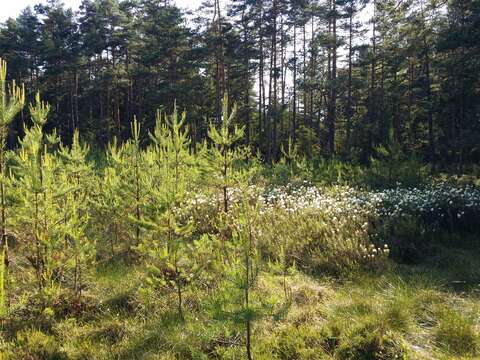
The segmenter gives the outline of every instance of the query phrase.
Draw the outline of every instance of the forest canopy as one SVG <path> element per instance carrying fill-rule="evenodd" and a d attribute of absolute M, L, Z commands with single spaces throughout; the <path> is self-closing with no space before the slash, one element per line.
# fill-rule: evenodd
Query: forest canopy
<path fill-rule="evenodd" d="M 238 105 L 237 123 L 245 127 L 245 142 L 259 150 L 267 161 L 277 160 L 291 138 L 301 153 L 313 157 L 323 156 L 366 161 L 380 149 L 396 143 L 406 156 L 416 155 L 423 161 L 460 166 L 479 160 L 480 124 L 479 120 L 480 64 L 480 0 L 421 1 L 315 0 L 296 1 L 264 0 L 208 0 L 194 13 L 186 13 L 169 0 L 84 0 L 78 10 L 72 11 L 57 0 L 50 0 L 22 11 L 18 17 L 9 19 L 0 25 L 0 56 L 9 63 L 9 77 L 25 85 L 27 99 L 32 100 L 37 90 L 52 107 L 48 128 L 56 128 L 64 143 L 71 143 L 76 128 L 96 146 L 104 147 L 114 136 L 124 141 L 130 133 L 130 123 L 135 116 L 145 129 L 153 129 L 157 110 L 172 112 L 175 104 L 187 113 L 193 146 L 206 139 L 209 122 L 220 122 L 222 97 L 228 93 L 229 103 Z M 29 119 L 23 110 L 9 133 L 8 144 L 14 147 L 22 133 L 22 122 Z"/>

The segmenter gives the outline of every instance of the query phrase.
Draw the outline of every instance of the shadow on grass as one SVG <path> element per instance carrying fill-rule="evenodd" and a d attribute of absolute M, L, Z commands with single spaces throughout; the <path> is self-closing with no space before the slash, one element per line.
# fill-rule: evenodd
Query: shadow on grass
<path fill-rule="evenodd" d="M 441 234 L 430 256 L 426 257 L 421 263 L 413 266 L 398 265 L 397 272 L 405 281 L 416 278 L 422 277 L 432 285 L 443 291 L 452 293 L 480 297 L 480 235 L 464 234 Z"/>
<path fill-rule="evenodd" d="M 117 354 L 118 359 L 136 359 L 144 356 L 149 353 L 153 354 L 167 351 L 174 347 L 170 339 L 174 338 L 173 334 L 179 332 L 184 321 L 181 319 L 176 311 L 167 311 L 158 320 L 146 323 L 146 324 L 133 332 L 137 335 L 130 338 Z"/>

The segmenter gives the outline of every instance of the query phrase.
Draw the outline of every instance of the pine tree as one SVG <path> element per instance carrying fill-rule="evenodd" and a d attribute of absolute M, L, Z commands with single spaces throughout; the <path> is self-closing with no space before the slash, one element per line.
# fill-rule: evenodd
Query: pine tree
<path fill-rule="evenodd" d="M 5 316 L 7 312 L 6 301 L 6 291 L 5 287 L 6 273 L 5 259 L 6 253 L 6 245 L 2 250 L 0 258 L 0 319 Z"/>
<path fill-rule="evenodd" d="M 8 262 L 7 222 L 6 185 L 8 178 L 6 170 L 6 162 L 5 158 L 6 152 L 6 143 L 9 127 L 14 118 L 23 108 L 25 101 L 25 92 L 23 87 L 18 87 L 14 80 L 7 91 L 7 63 L 0 57 L 0 188 L 1 234 L 0 247 L 5 250 L 5 256 L 4 260 Z"/>
<path fill-rule="evenodd" d="M 18 200 L 16 211 L 16 230 L 26 242 L 22 244 L 27 258 L 35 271 L 36 282 L 41 295 L 49 295 L 58 288 L 59 282 L 62 278 L 67 256 L 64 252 L 64 236 L 62 227 L 65 217 L 63 204 L 68 188 L 61 180 L 60 163 L 56 157 L 50 153 L 48 148 L 56 144 L 59 140 L 55 132 L 51 134 L 44 134 L 43 127 L 46 122 L 50 109 L 49 105 L 40 100 L 39 94 L 37 94 L 34 105 L 30 105 L 31 117 L 34 125 L 30 128 L 25 127 L 25 136 L 20 141 L 20 149 L 15 158 L 14 174 L 16 177 L 15 188 Z"/>
<path fill-rule="evenodd" d="M 255 318 L 255 309 L 252 307 L 251 296 L 252 289 L 258 278 L 260 258 L 260 254 L 256 245 L 256 225 L 257 217 L 259 213 L 258 209 L 250 204 L 251 200 L 248 197 L 248 190 L 244 189 L 243 194 L 245 194 L 239 207 L 240 212 L 237 218 L 238 223 L 234 233 L 234 240 L 240 248 L 241 255 L 244 260 L 243 264 L 239 261 L 240 268 L 243 273 L 243 278 L 241 282 L 243 288 L 244 298 L 242 310 L 245 324 L 246 334 L 246 354 L 248 360 L 252 360 L 252 329 Z"/>
<path fill-rule="evenodd" d="M 135 245 L 138 245 L 140 241 L 140 228 L 138 224 L 141 218 L 142 193 L 141 184 L 141 161 L 140 136 L 140 125 L 135 117 L 131 125 L 132 138 L 127 144 L 127 149 L 130 149 L 129 155 L 130 155 L 132 162 L 133 170 L 132 175 L 134 183 L 133 188 L 133 193 L 135 217 L 136 222 L 135 227 Z"/>
<path fill-rule="evenodd" d="M 152 234 L 151 240 L 145 240 L 139 247 L 140 252 L 147 255 L 150 262 L 150 274 L 149 281 L 151 285 L 158 286 L 175 287 L 177 295 L 177 303 L 179 317 L 183 320 L 183 289 L 191 279 L 191 268 L 192 244 L 188 241 L 193 231 L 193 223 L 185 211 L 189 184 L 191 184 L 193 175 L 192 163 L 192 157 L 189 152 L 189 146 L 190 142 L 188 132 L 185 126 L 186 115 L 184 112 L 180 117 L 175 107 L 172 116 L 163 116 L 158 111 L 155 131 L 150 135 L 153 145 L 146 154 L 147 162 L 152 165 L 150 174 L 145 176 L 151 190 L 147 200 L 148 204 L 140 222 L 141 226 Z"/>
<path fill-rule="evenodd" d="M 209 149 L 207 153 L 207 165 L 205 173 L 212 187 L 221 191 L 222 205 L 222 209 L 225 214 L 229 211 L 229 191 L 239 182 L 238 173 L 235 169 L 236 162 L 246 159 L 246 153 L 244 148 L 236 147 L 238 141 L 242 139 L 244 135 L 244 127 L 239 127 L 234 125 L 232 130 L 232 124 L 236 116 L 236 105 L 234 105 L 232 111 L 229 113 L 228 96 L 225 95 L 223 101 L 223 108 L 220 128 L 218 129 L 212 124 L 209 126 L 208 135 L 213 144 Z"/>
<path fill-rule="evenodd" d="M 231 226 L 232 234 L 230 251 L 232 255 L 228 263 L 225 263 L 224 268 L 225 273 L 213 299 L 212 309 L 215 313 L 214 318 L 231 321 L 245 333 L 245 353 L 247 359 L 253 359 L 252 347 L 254 322 L 271 308 L 272 304 L 269 299 L 264 299 L 257 297 L 254 290 L 260 273 L 260 253 L 258 245 L 259 233 L 259 221 L 258 196 L 245 182 L 241 187 L 242 198 L 233 205 L 231 211 L 232 219 Z"/>
<path fill-rule="evenodd" d="M 81 294 L 82 284 L 82 270 L 87 265 L 93 261 L 95 253 L 95 243 L 87 232 L 90 222 L 90 199 L 92 191 L 92 186 L 95 182 L 92 165 L 87 160 L 87 156 L 89 151 L 89 147 L 80 143 L 78 129 L 74 133 L 72 144 L 70 148 L 60 145 L 59 156 L 62 161 L 61 172 L 61 181 L 70 185 L 69 191 L 66 195 L 65 202 L 66 213 L 64 227 L 64 234 L 67 246 L 64 251 L 71 253 L 69 264 L 74 273 L 73 278 L 73 286 L 76 294 Z"/>
<path fill-rule="evenodd" d="M 105 174 L 104 182 L 98 190 L 101 196 L 105 197 L 98 205 L 100 210 L 115 215 L 115 223 L 114 225 L 116 238 L 121 235 L 129 250 L 139 245 L 141 238 L 141 231 L 140 222 L 142 215 L 144 201 L 147 190 L 142 182 L 145 175 L 145 171 L 144 154 L 141 148 L 140 125 L 135 117 L 131 124 L 131 137 L 127 142 L 120 144 L 115 140 L 109 144 L 107 152 L 107 161 L 108 165 L 104 172 Z M 117 207 L 115 209 L 107 209 L 109 205 Z"/>
<path fill-rule="evenodd" d="M 93 195 L 90 199 L 92 206 L 93 217 L 92 220 L 92 232 L 95 234 L 102 234 L 102 239 L 106 240 L 110 249 L 111 255 L 115 257 L 117 247 L 122 244 L 122 235 L 125 221 L 123 216 L 124 204 L 124 199 L 120 190 L 122 185 L 120 176 L 114 167 L 108 165 L 100 175 L 98 181 L 95 182 L 95 188 L 93 191 Z M 108 153 L 111 154 L 116 145 L 110 143 Z"/>

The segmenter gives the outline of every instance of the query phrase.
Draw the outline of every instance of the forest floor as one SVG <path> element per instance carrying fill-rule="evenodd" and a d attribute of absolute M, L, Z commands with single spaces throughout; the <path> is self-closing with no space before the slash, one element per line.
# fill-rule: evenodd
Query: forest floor
<path fill-rule="evenodd" d="M 298 272 L 291 272 L 286 279 L 287 294 L 283 307 L 256 320 L 254 324 L 252 340 L 254 359 L 449 359 L 474 358 L 479 346 L 480 306 L 480 251 L 478 238 L 452 235 L 439 242 L 431 255 L 417 265 L 401 265 L 389 262 L 383 271 L 359 273 L 341 281 L 322 277 L 316 278 Z M 105 263 L 97 268 L 77 315 L 69 314 L 51 321 L 45 320 L 43 331 L 30 329 L 27 323 L 17 324 L 17 356 L 28 353 L 32 347 L 36 347 L 36 355 L 27 358 L 118 359 L 245 359 L 242 330 L 229 319 L 212 316 L 208 298 L 219 295 L 200 291 L 185 292 L 185 319 L 179 319 L 174 306 L 175 298 L 162 295 L 152 299 L 146 304 L 139 294 L 145 270 L 133 261 L 118 260 Z M 260 297 L 284 296 L 284 277 L 267 270 L 260 273 L 255 293 Z"/>

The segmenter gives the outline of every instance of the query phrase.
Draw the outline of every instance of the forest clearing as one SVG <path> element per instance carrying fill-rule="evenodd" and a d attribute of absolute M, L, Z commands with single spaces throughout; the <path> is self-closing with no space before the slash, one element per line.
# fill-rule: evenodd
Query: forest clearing
<path fill-rule="evenodd" d="M 48 0 L 0 24 L 0 359 L 266 359 L 291 360 L 336 359 L 478 359 L 480 355 L 480 139 L 479 115 L 480 75 L 480 2 L 476 0 L 422 1 L 371 1 L 349 0 L 304 1 L 256 0 L 206 1 L 195 15 L 168 1 L 142 0 L 83 0 L 77 13 L 55 0 Z"/>

